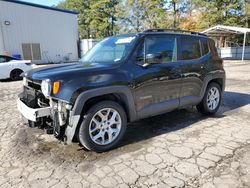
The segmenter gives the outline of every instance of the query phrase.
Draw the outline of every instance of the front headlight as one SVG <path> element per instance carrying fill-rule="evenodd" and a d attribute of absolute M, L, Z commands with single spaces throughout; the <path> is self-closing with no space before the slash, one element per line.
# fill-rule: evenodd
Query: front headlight
<path fill-rule="evenodd" d="M 46 79 L 47 80 L 43 80 L 41 84 L 41 90 L 45 97 L 49 97 L 51 92 L 51 85 L 50 80 Z"/>

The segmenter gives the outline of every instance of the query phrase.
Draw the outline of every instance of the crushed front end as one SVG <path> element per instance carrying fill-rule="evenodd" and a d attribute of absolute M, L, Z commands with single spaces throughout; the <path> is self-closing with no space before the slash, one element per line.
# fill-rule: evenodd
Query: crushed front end
<path fill-rule="evenodd" d="M 67 136 L 65 134 L 66 128 L 69 123 L 69 116 L 72 106 L 66 102 L 50 97 L 50 94 L 54 88 L 52 88 L 54 83 L 52 83 L 48 80 L 41 81 L 28 79 L 24 76 L 23 83 L 23 91 L 18 95 L 17 104 L 18 109 L 21 113 L 25 122 L 31 127 L 39 127 L 45 129 L 47 133 L 54 134 L 57 139 L 66 140 Z"/>

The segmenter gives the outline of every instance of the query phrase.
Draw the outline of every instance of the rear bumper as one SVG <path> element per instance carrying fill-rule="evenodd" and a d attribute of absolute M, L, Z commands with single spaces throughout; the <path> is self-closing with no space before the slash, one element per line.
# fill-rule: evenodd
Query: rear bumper
<path fill-rule="evenodd" d="M 38 118 L 49 116 L 50 116 L 51 112 L 50 114 L 50 107 L 40 108 L 38 108 L 34 109 L 29 107 L 19 99 L 17 99 L 17 107 L 20 112 L 25 118 L 34 122 L 37 122 Z"/>

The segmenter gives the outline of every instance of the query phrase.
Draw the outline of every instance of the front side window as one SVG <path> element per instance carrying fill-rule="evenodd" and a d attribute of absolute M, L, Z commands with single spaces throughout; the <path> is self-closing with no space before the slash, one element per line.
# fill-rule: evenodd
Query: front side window
<path fill-rule="evenodd" d="M 147 36 L 144 40 L 144 42 L 139 49 L 137 55 L 137 63 L 141 64 L 147 61 L 147 58 L 154 56 L 155 58 L 157 62 L 155 63 L 164 63 L 176 61 L 176 40 L 175 36 L 168 35 L 170 36 Z M 146 58 L 146 60 L 143 59 Z"/>
<path fill-rule="evenodd" d="M 98 43 L 89 51 L 87 53 L 80 61 L 82 63 L 93 63 L 110 64 L 117 63 L 126 58 L 132 49 L 136 40 L 136 36 L 114 36 L 105 39 Z"/>
<path fill-rule="evenodd" d="M 194 37 L 181 37 L 180 40 L 180 49 L 179 56 L 180 60 L 188 60 L 197 59 L 201 57 L 200 43 L 198 38 Z"/>

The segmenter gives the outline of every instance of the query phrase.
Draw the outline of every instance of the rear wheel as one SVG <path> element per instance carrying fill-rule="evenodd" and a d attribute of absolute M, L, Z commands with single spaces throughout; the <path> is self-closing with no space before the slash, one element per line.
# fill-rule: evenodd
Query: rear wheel
<path fill-rule="evenodd" d="M 98 152 L 102 152 L 107 151 L 113 148 L 117 145 L 124 135 L 126 128 L 127 121 L 126 114 L 124 110 L 118 103 L 111 101 L 104 101 L 98 103 L 90 108 L 85 115 L 83 120 L 78 130 L 78 137 L 79 141 L 83 146 L 89 150 L 92 150 Z"/>
<path fill-rule="evenodd" d="M 22 79 L 21 78 L 21 76 L 20 76 L 23 71 L 19 69 L 15 69 L 11 71 L 10 75 L 10 79 L 14 81 Z"/>
<path fill-rule="evenodd" d="M 197 106 L 197 110 L 203 114 L 204 114 L 208 115 L 213 114 L 217 112 L 220 106 L 221 100 L 221 87 L 216 83 L 213 82 L 209 84 L 204 95 L 203 99 Z"/>

